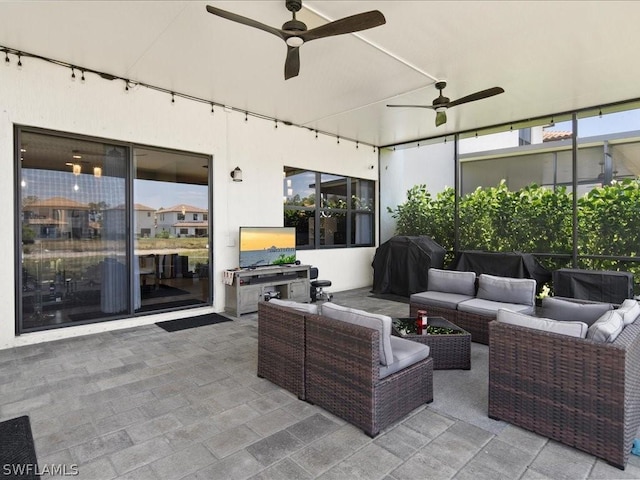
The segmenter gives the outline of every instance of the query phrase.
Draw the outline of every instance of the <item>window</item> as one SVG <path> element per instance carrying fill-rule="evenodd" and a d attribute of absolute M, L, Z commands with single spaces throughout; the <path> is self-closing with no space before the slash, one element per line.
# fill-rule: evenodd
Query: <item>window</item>
<path fill-rule="evenodd" d="M 198 214 L 196 213 L 193 214 L 193 219 L 194 221 L 198 221 Z"/>
<path fill-rule="evenodd" d="M 284 225 L 296 227 L 296 247 L 303 248 L 370 246 L 374 244 L 374 227 L 375 185 L 373 181 L 317 172 L 301 170 L 285 166 L 283 186 L 284 214 Z"/>
<path fill-rule="evenodd" d="M 184 221 L 185 219 L 185 214 L 181 213 L 178 213 L 177 216 L 177 220 L 180 221 Z"/>
<path fill-rule="evenodd" d="M 189 231 L 188 228 L 180 228 L 180 235 L 188 235 Z"/>

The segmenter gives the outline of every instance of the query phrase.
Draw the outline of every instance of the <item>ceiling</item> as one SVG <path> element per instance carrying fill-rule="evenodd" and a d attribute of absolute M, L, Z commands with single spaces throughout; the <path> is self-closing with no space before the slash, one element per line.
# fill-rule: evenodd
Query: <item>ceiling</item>
<path fill-rule="evenodd" d="M 299 76 L 284 81 L 285 43 L 274 35 L 209 14 L 204 7 L 209 4 L 278 28 L 292 17 L 283 0 L 235 1 L 190 1 L 0 1 L 0 46 L 19 50 L 173 91 L 372 145 L 383 146 L 580 109 L 640 97 L 640 62 L 636 61 L 636 49 L 640 42 L 640 2 L 605 1 L 305 1 L 297 17 L 310 28 L 367 10 L 380 10 L 386 18 L 386 24 L 363 32 L 320 39 L 304 44 L 300 49 L 301 67 Z M 448 109 L 448 123 L 435 128 L 435 112 L 427 109 L 386 108 L 386 104 L 430 104 L 437 95 L 435 80 L 447 80 L 445 94 L 453 100 L 497 85 L 506 89 L 504 94 Z"/>

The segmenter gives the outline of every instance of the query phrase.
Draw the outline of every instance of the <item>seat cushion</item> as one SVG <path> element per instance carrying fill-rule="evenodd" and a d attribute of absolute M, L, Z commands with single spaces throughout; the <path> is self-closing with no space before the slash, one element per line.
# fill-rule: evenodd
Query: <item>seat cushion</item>
<path fill-rule="evenodd" d="M 344 307 L 331 302 L 325 302 L 321 308 L 321 314 L 330 318 L 378 330 L 380 334 L 379 356 L 381 365 L 390 365 L 393 361 L 393 356 L 391 344 L 391 331 L 392 319 L 388 316 L 369 313 L 365 311 Z"/>
<path fill-rule="evenodd" d="M 640 304 L 637 300 L 631 299 L 626 299 L 617 310 L 623 319 L 624 325 L 628 325 L 634 322 L 638 318 L 640 317 Z"/>
<path fill-rule="evenodd" d="M 579 321 L 584 322 L 590 326 L 607 311 L 613 308 L 611 304 L 605 303 L 583 303 L 551 297 L 545 297 L 542 301 L 542 312 L 544 316 L 555 320 L 572 321 Z"/>
<path fill-rule="evenodd" d="M 532 316 L 518 312 L 511 311 L 506 309 L 499 309 L 497 315 L 497 321 L 514 325 L 555 333 L 581 338 L 585 338 L 588 331 L 588 326 L 586 323 L 577 321 L 562 321 Z"/>
<path fill-rule="evenodd" d="M 527 314 L 533 314 L 535 310 L 535 306 L 507 303 L 476 298 L 459 303 L 458 305 L 458 310 L 479 315 L 495 317 L 499 309 L 506 309 Z"/>
<path fill-rule="evenodd" d="M 513 304 L 518 304 L 534 306 L 535 302 L 536 281 L 532 279 L 517 278 L 494 276 L 493 275 L 481 274 L 478 280 L 478 292 L 476 296 L 481 299 L 489 300 Z"/>
<path fill-rule="evenodd" d="M 455 310 L 460 302 L 474 298 L 472 295 L 468 295 L 429 290 L 429 291 L 413 294 L 410 297 L 410 303 L 417 303 L 452 309 Z"/>
<path fill-rule="evenodd" d="M 610 343 L 615 340 L 624 328 L 624 323 L 621 315 L 615 310 L 610 310 L 605 313 L 588 328 L 587 338 L 599 342 Z"/>
<path fill-rule="evenodd" d="M 428 290 L 472 296 L 475 296 L 475 288 L 476 272 L 455 271 L 430 268 L 428 271 Z"/>
<path fill-rule="evenodd" d="M 318 309 L 317 305 L 313 304 L 309 304 L 292 301 L 277 299 L 278 298 L 273 298 L 268 301 L 272 304 L 290 308 L 305 313 L 314 314 L 318 314 Z"/>
<path fill-rule="evenodd" d="M 428 357 L 430 353 L 430 347 L 423 344 L 398 337 L 393 336 L 390 338 L 393 354 L 393 362 L 389 365 L 380 367 L 380 379 L 384 378 Z"/>

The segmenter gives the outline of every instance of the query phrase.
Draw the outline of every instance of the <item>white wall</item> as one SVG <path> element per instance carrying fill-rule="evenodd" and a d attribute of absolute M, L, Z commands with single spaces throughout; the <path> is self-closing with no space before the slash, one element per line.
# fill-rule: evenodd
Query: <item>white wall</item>
<path fill-rule="evenodd" d="M 376 180 L 378 175 L 377 154 L 370 148 L 356 148 L 353 143 L 321 135 L 316 139 L 314 133 L 306 129 L 280 124 L 276 130 L 273 122 L 250 117 L 246 123 L 244 114 L 217 109 L 212 116 L 209 105 L 179 98 L 172 104 L 170 95 L 141 87 L 125 92 L 122 81 L 107 81 L 92 74 L 86 74 L 86 82 L 70 81 L 70 70 L 33 59 L 24 59 L 21 71 L 13 66 L 0 70 L 0 159 L 7 172 L 13 172 L 14 125 L 23 125 L 205 154 L 213 155 L 213 206 L 214 306 L 187 311 L 189 315 L 224 310 L 222 271 L 238 265 L 238 227 L 242 225 L 281 226 L 283 221 L 282 193 L 283 165 Z M 0 260 L 4 268 L 0 281 L 0 301 L 5 307 L 0 323 L 0 348 L 149 323 L 184 316 L 184 312 L 174 312 L 130 319 L 15 336 L 14 207 L 14 180 L 11 174 L 0 175 L 0 200 L 7 208 L 0 209 L 0 218 L 5 234 L 1 236 Z M 322 277 L 333 280 L 333 292 L 371 285 L 372 271 L 370 265 L 375 247 L 300 252 L 300 261 L 318 266 Z M 243 170 L 243 183 L 232 182 L 229 172 L 238 165 Z"/>
<path fill-rule="evenodd" d="M 425 184 L 429 192 L 434 195 L 448 187 L 454 187 L 454 142 L 440 142 L 435 144 L 417 147 L 392 149 L 384 149 L 380 151 L 380 243 L 384 242 L 395 235 L 396 222 L 387 211 L 388 207 L 394 210 L 399 204 L 406 202 L 406 194 L 409 189 L 418 184 Z"/>

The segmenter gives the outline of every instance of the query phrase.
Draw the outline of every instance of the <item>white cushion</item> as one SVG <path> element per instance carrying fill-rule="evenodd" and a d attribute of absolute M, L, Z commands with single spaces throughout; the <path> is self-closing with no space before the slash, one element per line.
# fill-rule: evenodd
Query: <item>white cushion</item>
<path fill-rule="evenodd" d="M 475 295 L 475 288 L 476 272 L 455 271 L 430 268 L 428 271 L 428 290 L 473 296 Z"/>
<path fill-rule="evenodd" d="M 542 299 L 542 311 L 545 316 L 557 320 L 562 320 L 581 321 L 586 323 L 590 326 L 607 311 L 612 309 L 611 304 L 605 303 L 582 303 L 578 301 L 572 301 L 564 299 L 551 297 L 546 297 Z"/>
<path fill-rule="evenodd" d="M 430 347 L 423 344 L 398 337 L 393 336 L 390 338 L 393 351 L 393 363 L 387 366 L 381 366 L 379 372 L 379 378 L 381 379 L 386 377 L 418 362 L 428 357 L 430 353 Z"/>
<path fill-rule="evenodd" d="M 620 314 L 615 310 L 610 310 L 601 316 L 589 329 L 587 336 L 588 339 L 601 342 L 610 343 L 614 341 L 620 333 L 624 327 L 624 323 Z"/>
<path fill-rule="evenodd" d="M 637 300 L 631 299 L 626 299 L 616 311 L 622 316 L 624 325 L 628 325 L 634 322 L 640 315 L 640 305 Z"/>
<path fill-rule="evenodd" d="M 581 338 L 585 338 L 588 332 L 588 328 L 587 324 L 583 322 L 565 321 L 560 321 L 544 318 L 532 316 L 504 309 L 500 309 L 497 314 L 497 321 L 514 325 L 565 335 Z"/>
<path fill-rule="evenodd" d="M 461 311 L 484 316 L 495 317 L 500 309 L 506 309 L 527 314 L 533 314 L 536 306 L 494 301 L 477 298 L 473 298 L 459 303 L 456 308 Z"/>
<path fill-rule="evenodd" d="M 516 278 L 495 276 L 486 274 L 480 274 L 478 282 L 478 290 L 477 297 L 483 299 L 507 303 L 528 305 L 532 306 L 535 305 L 535 299 L 536 281 L 532 279 Z"/>
<path fill-rule="evenodd" d="M 439 291 L 427 291 L 425 292 L 418 293 L 410 295 L 410 303 L 414 303 L 427 305 L 431 305 L 437 307 L 447 308 L 455 310 L 460 302 L 475 298 L 473 296 Z"/>
<path fill-rule="evenodd" d="M 332 302 L 325 302 L 321 309 L 322 315 L 338 320 L 378 330 L 380 334 L 380 342 L 379 349 L 380 363 L 386 366 L 393 363 L 393 356 L 390 337 L 391 337 L 392 318 L 388 316 L 369 313 L 365 311 L 340 306 Z"/>
<path fill-rule="evenodd" d="M 270 303 L 281 306 L 291 308 L 300 312 L 314 314 L 318 314 L 318 309 L 317 305 L 313 304 L 309 304 L 292 301 L 277 299 L 278 298 L 273 298 L 269 300 L 269 304 Z"/>

